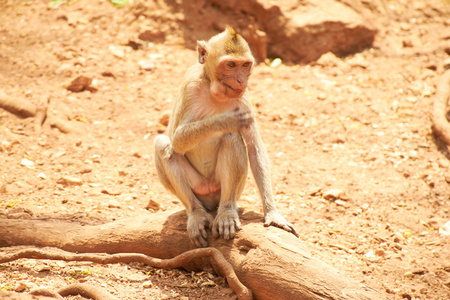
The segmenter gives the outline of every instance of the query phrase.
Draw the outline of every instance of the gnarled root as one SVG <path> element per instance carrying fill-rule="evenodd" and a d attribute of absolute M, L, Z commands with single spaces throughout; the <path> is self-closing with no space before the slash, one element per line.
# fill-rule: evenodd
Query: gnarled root
<path fill-rule="evenodd" d="M 240 282 L 232 266 L 224 257 L 220 251 L 214 248 L 203 248 L 190 250 L 170 259 L 160 259 L 137 253 L 127 253 L 107 254 L 95 253 L 77 254 L 57 249 L 51 251 L 33 248 L 29 248 L 12 253 L 0 255 L 0 263 L 10 262 L 21 258 L 44 259 L 71 261 L 89 261 L 101 264 L 140 262 L 156 268 L 177 268 L 195 259 L 202 258 L 210 258 L 218 269 L 226 278 L 230 286 L 236 293 L 241 300 L 252 300 L 252 292 Z M 71 285 L 56 292 L 61 296 L 79 294 L 83 296 L 101 300 L 106 299 L 115 299 L 114 297 L 100 289 L 84 284 L 79 284 L 75 285 Z M 55 297 L 54 293 L 49 294 L 46 289 L 42 295 Z"/>

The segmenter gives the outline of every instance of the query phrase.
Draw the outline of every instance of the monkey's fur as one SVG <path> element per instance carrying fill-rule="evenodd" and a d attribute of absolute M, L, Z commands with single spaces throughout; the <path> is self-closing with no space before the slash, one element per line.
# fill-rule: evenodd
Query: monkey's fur
<path fill-rule="evenodd" d="M 221 236 L 227 239 L 233 238 L 240 225 L 237 209 L 237 202 L 244 188 L 247 175 L 249 162 L 261 196 L 265 218 L 265 226 L 273 225 L 284 229 L 296 235 L 295 229 L 277 211 L 273 197 L 271 184 L 269 158 L 258 131 L 247 90 L 247 81 L 255 62 L 248 45 L 246 41 L 229 26 L 225 31 L 211 38 L 208 42 L 199 41 L 197 45 L 198 55 L 198 62 L 188 70 L 181 86 L 168 126 L 168 135 L 159 135 L 155 140 L 155 162 L 158 174 L 163 185 L 177 196 L 185 206 L 188 217 L 187 229 L 190 237 L 197 247 L 204 247 L 208 246 L 206 228 L 212 228 L 214 238 Z M 217 208 L 215 220 L 209 212 Z"/>

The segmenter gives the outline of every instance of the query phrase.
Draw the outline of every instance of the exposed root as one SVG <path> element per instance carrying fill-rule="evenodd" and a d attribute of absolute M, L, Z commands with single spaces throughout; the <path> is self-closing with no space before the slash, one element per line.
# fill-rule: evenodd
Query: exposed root
<path fill-rule="evenodd" d="M 112 295 L 103 289 L 89 284 L 83 283 L 75 283 L 59 289 L 55 292 L 47 289 L 38 289 L 31 292 L 32 295 L 38 295 L 56 298 L 57 299 L 64 299 L 63 296 L 76 295 L 80 295 L 84 297 L 89 298 L 96 300 L 118 300 L 120 299 Z"/>
<path fill-rule="evenodd" d="M 12 98 L 2 91 L 0 91 L 0 108 L 1 108 L 22 118 L 35 117 L 37 109 L 35 105 L 28 101 L 24 99 L 16 98 Z"/>
<path fill-rule="evenodd" d="M 77 254 L 65 251 L 59 250 L 57 252 L 40 249 L 31 248 L 18 251 L 14 253 L 0 255 L 0 263 L 10 262 L 22 258 L 59 260 L 68 261 L 90 261 L 95 263 L 104 264 L 140 262 L 156 268 L 178 268 L 191 261 L 200 258 L 210 258 L 219 271 L 227 280 L 230 287 L 236 292 L 238 299 L 245 300 L 252 300 L 252 292 L 240 282 L 232 266 L 224 257 L 220 251 L 214 248 L 206 248 L 190 250 L 170 259 L 161 259 L 150 257 L 146 255 L 137 253 L 130 253 L 106 254 L 95 253 Z M 105 298 L 93 298 L 96 299 L 107 299 Z"/>

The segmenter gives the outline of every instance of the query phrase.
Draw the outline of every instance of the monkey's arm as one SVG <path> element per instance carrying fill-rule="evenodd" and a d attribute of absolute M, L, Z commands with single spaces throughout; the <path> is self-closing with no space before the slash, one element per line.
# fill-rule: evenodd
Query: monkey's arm
<path fill-rule="evenodd" d="M 265 218 L 265 226 L 276 226 L 294 234 L 294 235 L 298 237 L 293 225 L 286 221 L 284 217 L 279 213 L 276 207 L 273 195 L 271 182 L 270 165 L 268 154 L 266 149 L 263 143 L 256 125 L 256 122 L 253 122 L 248 129 L 243 131 L 243 135 L 246 141 L 247 145 L 250 166 L 260 193 L 262 200 L 263 210 Z"/>
<path fill-rule="evenodd" d="M 216 115 L 212 117 L 196 121 L 183 123 L 178 126 L 173 135 L 172 144 L 174 151 L 180 154 L 184 154 L 192 149 L 202 141 L 217 134 L 221 134 L 228 132 L 238 131 L 242 128 L 248 127 L 253 121 L 252 116 L 247 112 L 243 112 L 236 109 L 231 111 Z"/>
<path fill-rule="evenodd" d="M 242 131 L 247 145 L 250 166 L 260 193 L 262 199 L 263 209 L 265 216 L 268 212 L 277 211 L 274 200 L 273 195 L 271 181 L 270 164 L 268 154 L 260 136 L 259 132 L 255 123 L 248 128 L 248 130 Z"/>
<path fill-rule="evenodd" d="M 202 141 L 212 136 L 219 131 L 214 122 L 213 118 L 209 118 L 202 120 L 184 124 L 177 127 L 173 136 L 172 141 L 172 145 L 173 149 L 176 153 L 183 154 L 191 150 Z"/>

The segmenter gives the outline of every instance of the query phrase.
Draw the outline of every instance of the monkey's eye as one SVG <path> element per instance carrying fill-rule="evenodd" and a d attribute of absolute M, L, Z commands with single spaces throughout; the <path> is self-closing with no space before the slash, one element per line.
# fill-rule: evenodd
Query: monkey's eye
<path fill-rule="evenodd" d="M 229 61 L 228 63 L 227 61 L 227 66 L 231 68 L 234 68 L 236 65 L 237 64 L 233 61 Z"/>
<path fill-rule="evenodd" d="M 242 65 L 245 67 L 249 67 L 251 63 L 250 62 L 246 62 Z"/>

